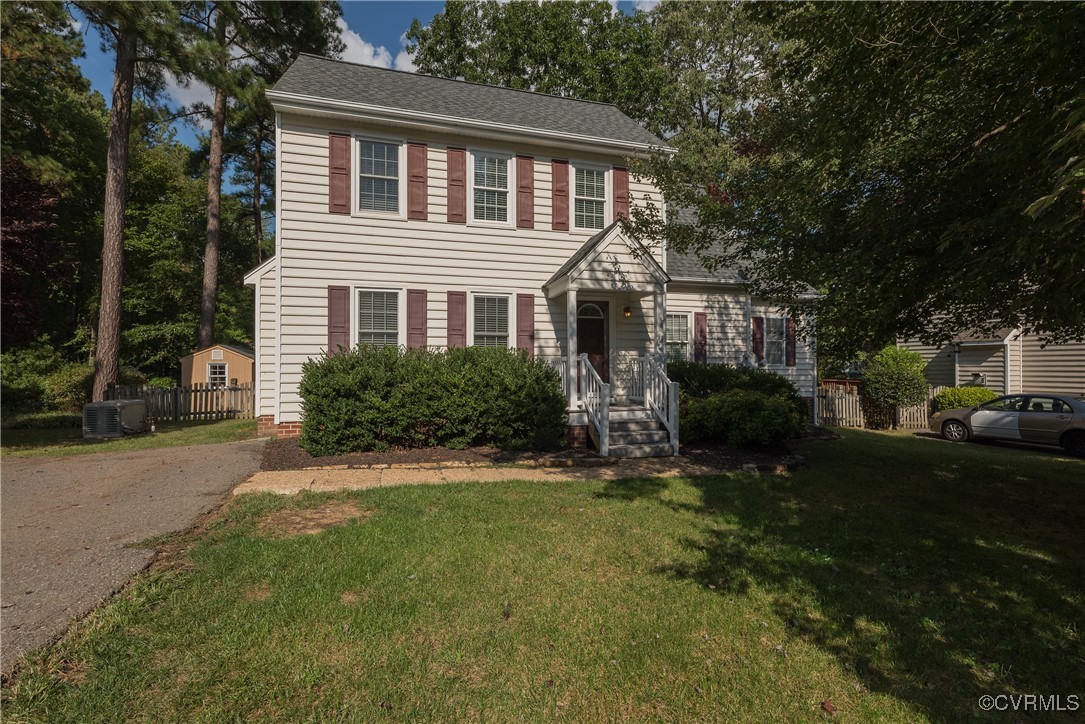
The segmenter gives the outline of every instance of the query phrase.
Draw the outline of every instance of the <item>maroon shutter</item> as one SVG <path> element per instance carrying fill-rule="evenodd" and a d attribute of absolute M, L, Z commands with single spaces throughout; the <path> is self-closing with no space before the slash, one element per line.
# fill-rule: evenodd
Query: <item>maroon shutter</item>
<path fill-rule="evenodd" d="M 567 161 L 561 160 L 552 160 L 552 230 L 569 231 L 569 165 Z"/>
<path fill-rule="evenodd" d="M 613 215 L 615 220 L 629 217 L 629 186 L 628 169 L 617 167 L 613 169 L 614 181 L 614 206 Z"/>
<path fill-rule="evenodd" d="M 335 354 L 340 351 L 340 348 L 349 349 L 350 345 L 349 312 L 350 288 L 345 286 L 328 286 L 328 346 L 327 351 L 329 355 Z"/>
<path fill-rule="evenodd" d="M 467 343 L 467 293 L 450 291 L 447 294 L 447 347 L 464 347 Z"/>
<path fill-rule="evenodd" d="M 525 228 L 530 229 L 534 228 L 534 158 L 526 156 L 516 156 L 517 174 L 517 228 Z"/>
<path fill-rule="evenodd" d="M 527 351 L 529 356 L 533 355 L 535 339 L 534 332 L 534 294 L 516 294 L 516 347 Z"/>
<path fill-rule="evenodd" d="M 796 366 L 796 326 L 794 320 L 790 317 L 786 318 L 785 355 L 785 365 L 791 367 Z"/>
<path fill-rule="evenodd" d="M 764 317 L 760 316 L 756 316 L 752 318 L 752 350 L 757 362 L 762 363 L 765 357 L 764 330 Z"/>
<path fill-rule="evenodd" d="M 407 294 L 407 347 L 427 347 L 427 290 L 408 289 Z"/>
<path fill-rule="evenodd" d="M 694 332 L 693 336 L 694 356 L 694 362 L 701 363 L 707 363 L 707 314 L 704 312 L 694 312 Z"/>
<path fill-rule="evenodd" d="M 466 223 L 466 150 L 450 148 L 447 151 L 448 196 L 447 203 L 447 222 L 452 223 Z"/>
<path fill-rule="evenodd" d="M 427 187 L 427 146 L 423 144 L 413 144 L 408 144 L 407 155 L 408 177 L 408 219 L 426 220 L 428 200 Z"/>
<path fill-rule="evenodd" d="M 329 212 L 339 214 L 350 214 L 350 150 L 351 140 L 349 134 L 329 133 Z"/>

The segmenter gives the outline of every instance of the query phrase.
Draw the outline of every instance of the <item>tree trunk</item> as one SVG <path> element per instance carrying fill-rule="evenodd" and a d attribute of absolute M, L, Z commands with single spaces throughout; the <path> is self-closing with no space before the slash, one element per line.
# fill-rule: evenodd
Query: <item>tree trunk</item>
<path fill-rule="evenodd" d="M 223 166 L 223 141 L 225 126 L 227 95 L 222 78 L 216 85 L 210 136 L 208 183 L 208 201 L 206 235 L 204 258 L 204 274 L 198 342 L 198 348 L 203 349 L 213 344 L 218 281 L 218 257 L 221 227 L 220 209 Z M 220 8 L 216 13 L 216 33 L 221 52 L 225 52 L 225 41 L 226 23 Z"/>
<path fill-rule="evenodd" d="M 108 385 L 117 383 L 119 373 L 120 332 L 124 254 L 124 216 L 126 203 L 130 124 L 136 56 L 136 36 L 121 32 L 117 40 L 113 93 L 109 121 L 107 167 L 103 219 L 102 277 L 92 401 L 103 400 Z"/>

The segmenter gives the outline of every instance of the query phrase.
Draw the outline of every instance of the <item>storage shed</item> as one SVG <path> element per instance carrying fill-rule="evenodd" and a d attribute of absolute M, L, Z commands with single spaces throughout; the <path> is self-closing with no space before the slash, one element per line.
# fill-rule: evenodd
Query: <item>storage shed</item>
<path fill-rule="evenodd" d="M 245 348 L 222 344 L 216 344 L 181 358 L 181 385 L 210 384 L 217 386 L 232 386 L 250 384 L 255 380 L 255 356 L 253 351 Z"/>

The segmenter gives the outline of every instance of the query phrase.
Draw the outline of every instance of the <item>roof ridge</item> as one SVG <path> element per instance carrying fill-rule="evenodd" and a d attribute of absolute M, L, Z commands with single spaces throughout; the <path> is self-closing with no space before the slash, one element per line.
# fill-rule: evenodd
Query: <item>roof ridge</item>
<path fill-rule="evenodd" d="M 460 79 L 447 78 L 429 74 L 371 65 L 310 53 L 302 52 L 298 57 L 304 56 L 320 60 L 348 65 L 357 67 L 407 75 L 488 88 L 492 88 L 548 98 L 611 107 L 626 115 L 616 104 L 568 96 L 563 96 L 535 91 Z M 637 120 L 627 116 L 636 123 Z"/>

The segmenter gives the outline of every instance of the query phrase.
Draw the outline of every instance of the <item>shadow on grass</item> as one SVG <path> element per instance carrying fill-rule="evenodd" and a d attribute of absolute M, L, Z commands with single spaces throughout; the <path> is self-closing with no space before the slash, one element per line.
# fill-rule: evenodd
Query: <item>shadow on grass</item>
<path fill-rule="evenodd" d="M 1022 453 L 961 446 L 931 446 L 928 441 L 853 432 L 839 442 L 811 451 L 811 467 L 792 477 L 717 476 L 689 481 L 702 492 L 700 504 L 677 503 L 665 496 L 662 481 L 622 481 L 608 484 L 600 495 L 622 499 L 654 498 L 670 507 L 707 516 L 702 538 L 683 542 L 700 553 L 695 564 L 660 568 L 660 574 L 693 580 L 719 594 L 745 594 L 754 586 L 769 595 L 773 608 L 793 636 L 829 652 L 854 671 L 867 688 L 906 700 L 934 719 L 975 718 L 979 696 L 993 693 L 1080 694 L 1085 690 L 1084 640 L 1085 604 L 1085 464 Z"/>

